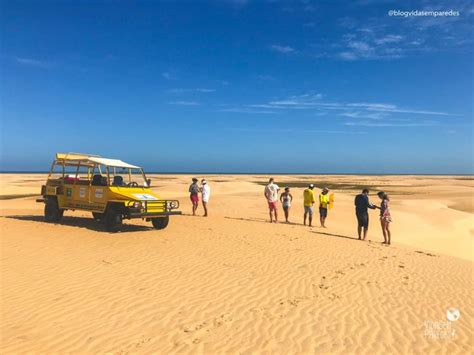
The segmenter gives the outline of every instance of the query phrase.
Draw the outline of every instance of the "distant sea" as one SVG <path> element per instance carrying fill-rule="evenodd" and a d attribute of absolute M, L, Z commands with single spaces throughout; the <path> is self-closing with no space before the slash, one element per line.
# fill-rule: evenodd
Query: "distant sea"
<path fill-rule="evenodd" d="M 391 173 L 362 172 L 358 173 L 351 172 L 345 173 L 323 172 L 313 173 L 315 172 L 195 172 L 197 171 L 189 172 L 167 172 L 145 171 L 146 174 L 167 175 L 258 175 L 267 176 L 276 175 L 274 176 L 283 175 L 313 175 L 317 176 L 332 175 L 338 175 L 342 176 L 346 175 L 363 176 L 394 176 L 392 175 L 401 176 L 472 176 L 474 179 L 474 174 L 470 173 L 412 173 L 408 172 L 404 173 L 395 172 Z M 0 174 L 48 174 L 49 170 L 47 171 L 0 171 Z"/>

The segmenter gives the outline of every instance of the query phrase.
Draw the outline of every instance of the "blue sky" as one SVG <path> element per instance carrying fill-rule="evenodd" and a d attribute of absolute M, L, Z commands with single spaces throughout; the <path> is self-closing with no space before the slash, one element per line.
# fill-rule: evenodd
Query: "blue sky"
<path fill-rule="evenodd" d="M 140 164 L 150 171 L 177 172 L 448 173 L 473 173 L 473 129 L 472 125 L 473 77 L 473 28 L 474 8 L 469 1 L 321 1 L 103 1 L 1 1 L 0 17 L 1 39 L 1 170 L 47 170 L 56 152 L 88 152 Z M 459 16 L 417 17 L 389 16 L 388 10 L 451 10 L 459 12 Z"/>

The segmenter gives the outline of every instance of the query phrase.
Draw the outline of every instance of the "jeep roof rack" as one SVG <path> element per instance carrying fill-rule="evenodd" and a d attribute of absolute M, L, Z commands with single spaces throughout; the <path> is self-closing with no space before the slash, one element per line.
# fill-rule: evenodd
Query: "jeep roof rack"
<path fill-rule="evenodd" d="M 131 168 L 135 168 L 140 169 L 140 167 L 133 165 L 127 163 L 120 160 L 116 159 L 103 158 L 98 155 L 87 154 L 75 153 L 56 153 L 56 160 L 65 164 L 77 165 L 78 162 L 85 165 L 96 165 L 98 164 L 112 167 Z"/>

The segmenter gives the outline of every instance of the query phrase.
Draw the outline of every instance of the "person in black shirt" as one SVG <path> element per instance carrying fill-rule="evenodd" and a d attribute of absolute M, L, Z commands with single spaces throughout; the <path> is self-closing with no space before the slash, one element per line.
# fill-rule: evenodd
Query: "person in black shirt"
<path fill-rule="evenodd" d="M 362 193 L 356 196 L 355 199 L 356 215 L 358 222 L 358 239 L 361 240 L 362 227 L 363 229 L 363 240 L 365 240 L 367 235 L 368 227 L 369 223 L 368 208 L 373 209 L 377 208 L 372 204 L 370 203 L 368 197 L 369 191 L 366 187 L 362 192 Z"/>

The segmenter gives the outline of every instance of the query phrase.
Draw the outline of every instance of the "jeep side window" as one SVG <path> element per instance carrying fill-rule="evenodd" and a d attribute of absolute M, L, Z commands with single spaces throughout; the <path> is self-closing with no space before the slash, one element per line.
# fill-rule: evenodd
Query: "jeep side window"
<path fill-rule="evenodd" d="M 107 171 L 105 167 L 102 167 L 98 165 L 95 165 L 93 169 L 91 185 L 94 186 L 107 186 L 108 184 Z"/>
<path fill-rule="evenodd" d="M 55 161 L 51 169 L 49 178 L 52 179 L 62 179 L 63 177 L 63 165 L 58 163 Z"/>
<path fill-rule="evenodd" d="M 74 184 L 84 185 L 89 184 L 91 177 L 92 179 L 91 173 L 91 169 L 89 166 L 85 165 L 81 165 L 79 164 L 76 168 L 74 175 L 70 175 L 67 177 L 65 177 L 65 180 L 69 180 L 74 182 Z"/>
<path fill-rule="evenodd" d="M 110 167 L 109 170 L 111 174 L 111 178 L 113 173 L 112 184 L 112 185 L 117 186 L 127 186 L 128 182 L 128 169 L 123 168 L 119 167 Z"/>

